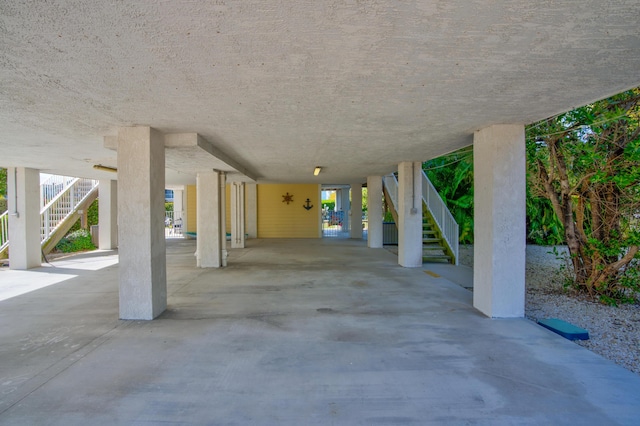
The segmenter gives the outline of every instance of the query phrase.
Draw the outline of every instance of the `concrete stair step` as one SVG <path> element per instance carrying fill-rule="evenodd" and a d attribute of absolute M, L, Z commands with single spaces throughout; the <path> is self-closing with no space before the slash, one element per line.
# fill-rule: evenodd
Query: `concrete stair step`
<path fill-rule="evenodd" d="M 449 255 L 441 254 L 443 255 L 423 255 L 423 262 L 443 262 L 447 263 L 450 262 L 451 258 Z"/>
<path fill-rule="evenodd" d="M 440 247 L 441 245 L 441 240 L 438 238 L 423 238 L 423 244 L 438 244 Z"/>

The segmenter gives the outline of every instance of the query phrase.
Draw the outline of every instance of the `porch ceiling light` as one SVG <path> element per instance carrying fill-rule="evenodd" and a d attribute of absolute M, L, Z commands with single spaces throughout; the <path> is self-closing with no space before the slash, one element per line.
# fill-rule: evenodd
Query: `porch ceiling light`
<path fill-rule="evenodd" d="M 101 165 L 97 164 L 99 165 L 94 165 L 93 168 L 98 170 L 111 172 L 115 173 L 117 172 L 117 168 L 106 166 Z"/>
<path fill-rule="evenodd" d="M 320 173 L 322 168 L 320 166 L 316 166 L 314 170 L 314 176 L 318 176 Z"/>

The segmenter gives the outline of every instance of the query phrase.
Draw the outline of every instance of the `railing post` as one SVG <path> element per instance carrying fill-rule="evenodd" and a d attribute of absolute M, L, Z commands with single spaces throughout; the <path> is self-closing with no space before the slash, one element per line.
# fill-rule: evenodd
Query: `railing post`
<path fill-rule="evenodd" d="M 69 193 L 70 194 L 69 209 L 70 211 L 74 210 L 75 204 L 75 198 L 74 194 L 77 183 L 76 183 L 70 188 Z"/>
<path fill-rule="evenodd" d="M 43 240 L 49 235 L 50 225 L 49 216 L 50 210 L 46 210 L 44 213 L 44 231 L 42 235 L 41 236 L 41 240 Z"/>

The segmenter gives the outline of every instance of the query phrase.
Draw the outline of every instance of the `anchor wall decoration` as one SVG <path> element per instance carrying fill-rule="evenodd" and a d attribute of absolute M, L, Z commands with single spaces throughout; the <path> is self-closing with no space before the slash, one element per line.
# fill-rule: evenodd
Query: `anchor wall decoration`
<path fill-rule="evenodd" d="M 303 205 L 303 209 L 304 207 L 307 211 L 311 209 L 312 207 L 313 209 L 313 205 L 310 204 L 311 202 L 309 198 L 307 198 L 306 201 L 306 205 Z"/>

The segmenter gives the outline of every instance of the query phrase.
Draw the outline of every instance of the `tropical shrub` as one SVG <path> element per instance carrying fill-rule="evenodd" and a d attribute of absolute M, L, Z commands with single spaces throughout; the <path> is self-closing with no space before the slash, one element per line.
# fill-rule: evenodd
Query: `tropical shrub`
<path fill-rule="evenodd" d="M 68 234 L 63 238 L 60 241 L 56 246 L 56 250 L 61 252 L 68 253 L 87 250 L 94 250 L 96 247 L 92 244 L 90 232 L 84 229 L 79 229 L 79 230 L 72 232 Z"/>
<path fill-rule="evenodd" d="M 542 121 L 529 127 L 527 133 L 528 175 L 531 195 L 548 199 L 561 224 L 570 255 L 573 278 L 572 286 L 607 303 L 626 302 L 638 297 L 640 234 L 638 219 L 640 211 L 640 89 L 634 89 Z"/>

